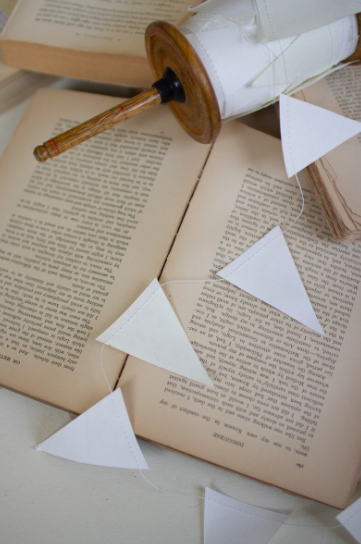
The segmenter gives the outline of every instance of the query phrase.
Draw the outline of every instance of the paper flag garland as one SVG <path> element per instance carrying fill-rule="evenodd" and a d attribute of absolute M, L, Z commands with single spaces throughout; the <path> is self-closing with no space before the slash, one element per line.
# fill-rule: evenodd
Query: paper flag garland
<path fill-rule="evenodd" d="M 147 362 L 195 381 L 200 382 L 212 387 L 213 383 L 199 360 L 169 302 L 156 278 L 119 319 L 97 338 L 97 340 Z"/>
<path fill-rule="evenodd" d="M 359 544 L 361 544 L 361 498 L 354 503 L 346 509 L 339 514 L 336 518 L 354 538 Z"/>
<path fill-rule="evenodd" d="M 325 334 L 319 323 L 297 270 L 283 234 L 279 226 L 277 226 L 235 260 L 216 274 L 245 291 L 276 308 L 296 320 L 319 333 Z"/>
<path fill-rule="evenodd" d="M 287 515 L 280 514 L 261 508 L 252 506 L 206 488 L 205 493 L 204 528 L 204 544 L 267 544 L 275 533 L 288 517 Z"/>
<path fill-rule="evenodd" d="M 131 425 L 120 388 L 116 390 L 110 394 L 63 428 L 36 447 L 36 449 L 66 459 L 82 463 L 108 467 L 132 469 L 149 469 L 139 447 Z"/>
<path fill-rule="evenodd" d="M 282 145 L 284 159 L 288 177 L 291 177 L 310 164 L 357 134 L 361 131 L 361 123 L 334 113 L 314 105 L 281 94 L 280 99 L 280 114 Z"/>

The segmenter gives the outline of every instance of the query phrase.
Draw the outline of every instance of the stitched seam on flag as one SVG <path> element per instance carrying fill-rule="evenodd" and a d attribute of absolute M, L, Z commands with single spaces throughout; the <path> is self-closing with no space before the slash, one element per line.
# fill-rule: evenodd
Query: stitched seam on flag
<path fill-rule="evenodd" d="M 361 507 L 348 518 L 342 522 L 341 522 L 343 526 L 347 523 L 354 517 L 361 512 Z"/>
<path fill-rule="evenodd" d="M 243 266 L 253 259 L 255 257 L 270 245 L 282 234 L 282 230 L 278 235 L 271 239 L 267 244 L 263 246 L 255 253 L 251 256 L 245 261 L 236 267 L 233 271 L 228 274 L 224 276 L 224 280 L 231 276 L 238 270 Z"/>
<path fill-rule="evenodd" d="M 135 312 L 132 316 L 130 316 L 128 320 L 116 330 L 113 334 L 104 344 L 108 344 L 113 338 L 115 338 L 118 333 L 129 324 L 130 321 L 144 308 L 153 297 L 161 288 L 159 284 L 158 285 L 156 289 L 149 297 Z"/>
<path fill-rule="evenodd" d="M 291 138 L 290 121 L 290 117 L 289 98 L 285 101 L 287 102 L 286 107 L 286 116 L 287 136 L 287 140 L 290 156 L 291 161 L 293 169 L 294 170 L 296 169 L 294 161 L 293 149 L 291 143 Z"/>
<path fill-rule="evenodd" d="M 114 406 L 114 408 L 118 416 L 121 427 L 126 440 L 130 451 L 132 455 L 138 470 L 140 471 L 141 469 L 139 465 L 138 460 L 132 447 L 127 433 L 126 432 L 122 419 L 117 403 L 116 403 L 114 398 L 112 399 Z"/>
<path fill-rule="evenodd" d="M 330 66 L 332 67 L 336 59 L 334 59 L 334 44 L 333 37 L 330 24 L 329 26 L 328 24 L 328 30 L 330 35 L 331 45 L 331 57 Z"/>
<path fill-rule="evenodd" d="M 266 9 L 267 14 L 270 24 L 272 33 L 273 33 L 275 39 L 277 39 L 277 35 L 275 29 L 273 25 L 273 23 L 270 12 L 269 7 L 267 0 L 264 0 L 264 2 Z"/>
<path fill-rule="evenodd" d="M 342 33 L 341 31 L 341 38 L 338 52 L 337 53 L 337 58 L 339 58 L 343 47 L 344 42 L 344 38 L 345 22 L 343 18 L 341 26 Z"/>

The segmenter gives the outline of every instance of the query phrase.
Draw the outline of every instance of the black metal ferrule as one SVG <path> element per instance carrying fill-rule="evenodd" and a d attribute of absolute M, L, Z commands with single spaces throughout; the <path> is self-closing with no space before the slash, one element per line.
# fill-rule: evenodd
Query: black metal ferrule
<path fill-rule="evenodd" d="M 160 95 L 161 99 L 161 103 L 167 103 L 173 101 L 181 103 L 185 101 L 185 94 L 182 85 L 177 76 L 170 68 L 166 68 L 163 74 L 163 77 L 154 83 L 151 87 L 155 87 L 158 91 Z"/>

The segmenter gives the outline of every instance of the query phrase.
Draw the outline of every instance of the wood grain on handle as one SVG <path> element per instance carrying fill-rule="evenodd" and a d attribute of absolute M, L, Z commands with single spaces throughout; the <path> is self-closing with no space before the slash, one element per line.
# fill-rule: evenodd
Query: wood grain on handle
<path fill-rule="evenodd" d="M 114 125 L 127 120 L 136 115 L 162 102 L 158 89 L 152 88 L 128 100 L 57 136 L 45 142 L 34 149 L 34 156 L 39 162 L 43 162 L 50 158 L 53 158 L 94 136 L 114 126 Z"/>

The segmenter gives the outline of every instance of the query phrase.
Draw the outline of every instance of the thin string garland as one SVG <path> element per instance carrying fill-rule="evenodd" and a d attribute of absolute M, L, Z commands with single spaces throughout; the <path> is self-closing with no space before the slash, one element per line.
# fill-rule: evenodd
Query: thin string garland
<path fill-rule="evenodd" d="M 196 494 L 170 490 L 158 486 L 149 480 L 145 475 L 142 469 L 138 466 L 137 471 L 145 482 L 156 491 L 165 494 L 180 497 L 186 497 L 199 500 L 206 500 L 205 495 L 200 495 Z M 178 280 L 169 280 L 160 284 L 158 288 L 154 292 L 145 302 L 142 307 L 137 310 L 121 328 L 124 328 L 127 324 L 155 294 L 161 288 L 167 285 L 178 283 L 186 284 L 193 283 L 205 283 L 228 282 L 225 278 L 213 279 L 205 278 L 206 279 Z M 345 527 L 341 524 L 326 526 L 321 526 L 310 524 L 291 523 L 283 522 L 279 526 L 318 528 L 323 529 L 323 539 L 322 544 L 326 544 L 327 531 Z M 293 227 L 298 222 L 304 211 L 305 206 L 305 202 L 303 190 L 297 175 L 295 175 L 296 180 L 300 191 L 302 203 L 301 208 L 296 218 L 278 235 L 265 246 L 260 251 L 276 240 L 280 235 L 285 233 Z M 110 393 L 113 391 L 106 374 L 103 362 L 103 355 L 104 347 L 119 333 L 119 328 L 106 342 L 102 344 L 100 351 L 100 363 L 101 369 Z M 241 512 L 250 516 L 268 520 L 261 515 L 254 514 L 241 510 Z M 359 511 L 354 513 L 344 522 L 345 524 L 353 518 Z M 137 459 L 132 451 L 132 453 L 136 464 L 138 465 Z M 249 259 L 247 259 L 241 266 L 243 266 Z M 250 259 L 254 257 L 254 254 Z"/>
<path fill-rule="evenodd" d="M 285 233 L 297 223 L 304 211 L 305 203 L 304 194 L 300 183 L 297 174 L 295 176 L 300 191 L 302 202 L 301 209 L 296 218 L 283 230 L 275 237 L 265 245 L 262 248 L 247 259 L 223 278 L 217 278 L 189 279 L 185 280 L 179 279 L 173 280 L 169 280 L 160 284 L 157 288 L 135 312 L 129 318 L 125 323 L 110 336 L 106 342 L 102 344 L 100 355 L 100 361 L 101 369 L 107 384 L 109 391 L 112 392 L 112 390 L 106 375 L 103 363 L 103 350 L 105 345 L 106 345 L 118 335 L 120 331 L 124 329 L 127 325 L 144 307 L 160 289 L 167 285 L 177 283 L 187 284 L 192 283 L 192 284 L 199 283 L 209 283 L 228 282 L 227 278 L 233 275 L 237 271 L 260 253 L 279 238 L 278 237 Z"/>
<path fill-rule="evenodd" d="M 146 483 L 155 490 L 159 492 L 174 496 L 182 497 L 186 497 L 199 500 L 206 500 L 205 495 L 168 490 L 158 486 L 149 480 L 138 466 L 138 472 Z M 150 297 L 145 302 L 142 307 L 137 310 L 121 328 L 124 328 L 127 324 L 155 294 L 159 289 L 171 284 L 178 283 L 186 284 L 191 283 L 210 283 L 227 282 L 226 278 L 213 279 L 205 278 L 206 279 L 182 280 L 170 280 L 162 283 Z M 301 196 L 302 203 L 301 208 L 295 219 L 270 242 L 259 251 L 261 251 L 270 244 L 274 242 L 280 235 L 288 232 L 299 220 L 304 212 L 305 204 L 304 194 L 298 177 L 296 173 L 295 177 Z M 106 342 L 102 344 L 100 351 L 100 362 L 101 370 L 110 393 L 113 392 L 106 374 L 103 362 L 103 355 L 104 347 L 120 332 L 119 328 Z M 339 523 L 335 525 L 319 527 L 323 530 L 323 535 L 322 544 L 325 544 L 327 536 L 327 531 L 343 528 L 344 524 Z M 318 528 L 318 525 L 282 522 L 279 526 L 301 527 Z M 223 17 L 223 18 L 239 25 L 240 32 L 243 32 L 244 38 L 249 39 L 241 24 L 231 18 Z M 269 53 L 269 62 L 271 65 L 276 56 L 275 52 L 269 47 L 266 46 Z M 273 33 L 275 34 L 273 23 L 270 15 L 267 0 L 265 0 L 268 15 Z M 245 514 L 262 519 L 268 519 L 261 515 L 257 515 L 241 510 Z M 285 59 L 283 54 L 281 54 L 287 81 L 287 68 Z M 273 83 L 273 95 L 276 95 L 275 73 L 274 72 Z M 353 518 L 358 512 L 354 512 L 345 522 L 345 524 Z M 275 36 L 275 41 L 277 41 L 282 52 L 282 45 L 280 40 Z M 132 453 L 134 458 L 137 465 L 139 465 L 133 451 Z M 232 95 L 232 99 L 234 103 L 234 95 L 238 92 L 234 91 Z M 236 269 L 247 263 L 249 258 Z M 209 20 L 205 19 L 205 25 L 209 24 Z M 250 259 L 255 256 L 254 254 Z M 218 73 L 217 78 L 219 79 Z M 230 275 L 233 274 L 235 270 Z"/>
<path fill-rule="evenodd" d="M 101 370 L 110 393 L 113 392 L 106 374 L 103 362 L 103 354 L 104 348 L 127 324 L 144 306 L 155 294 L 159 289 L 171 284 L 178 283 L 186 284 L 191 283 L 210 283 L 227 282 L 226 278 L 213 279 L 207 278 L 202 279 L 180 280 L 170 280 L 163 282 L 145 302 L 142 307 L 137 310 L 121 328 L 114 332 L 112 336 L 106 342 L 102 344 L 100 351 L 100 362 Z M 149 480 L 145 475 L 142 469 L 138 467 L 137 471 L 148 485 L 158 492 L 180 497 L 186 497 L 199 500 L 206 500 L 205 495 L 168 490 L 158 486 Z M 244 262 L 235 270 L 237 270 L 269 245 L 273 243 L 279 236 L 289 231 L 299 220 L 304 212 L 305 202 L 303 190 L 297 174 L 296 173 L 295 177 L 301 196 L 301 208 L 295 219 L 273 239 L 267 245 L 262 247 L 259 251 Z M 332 530 L 343 527 L 342 523 L 336 525 L 320 527 L 323 531 L 323 544 L 325 544 L 328 530 Z M 284 522 L 279 525 L 295 527 L 318 527 L 320 526 L 310 524 L 288 523 Z M 262 516 L 256 516 L 245 511 L 241 511 L 249 516 L 258 517 L 267 520 Z M 134 462 L 138 465 L 136 458 L 133 452 Z M 228 276 L 232 275 L 235 271 L 234 269 Z M 345 523 L 355 515 L 354 513 Z M 287 70 L 285 64 L 285 71 Z"/>

